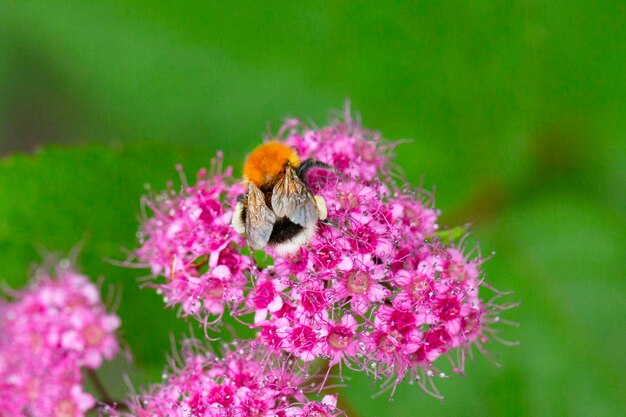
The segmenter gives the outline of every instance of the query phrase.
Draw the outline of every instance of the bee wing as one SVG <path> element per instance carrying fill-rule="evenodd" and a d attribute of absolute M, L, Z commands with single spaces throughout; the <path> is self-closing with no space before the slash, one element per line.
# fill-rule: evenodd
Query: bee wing
<path fill-rule="evenodd" d="M 262 191 L 254 184 L 250 182 L 248 187 L 247 202 L 247 208 L 245 222 L 245 227 L 247 242 L 251 249 L 260 249 L 266 246 L 272 232 L 274 224 L 276 220 L 276 215 L 267 206 L 265 202 L 265 197 Z"/>
<path fill-rule="evenodd" d="M 284 177 L 274 186 L 271 201 L 272 205 L 272 209 L 278 218 L 285 216 L 295 223 L 304 227 L 314 224 L 318 219 L 318 210 L 316 202 L 312 194 L 293 169 L 288 165 Z"/>

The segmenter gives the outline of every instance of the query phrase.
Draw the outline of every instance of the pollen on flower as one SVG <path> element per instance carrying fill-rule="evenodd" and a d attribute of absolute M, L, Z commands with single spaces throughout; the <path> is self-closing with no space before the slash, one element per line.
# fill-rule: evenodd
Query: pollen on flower
<path fill-rule="evenodd" d="M 87 346 L 96 346 L 100 345 L 106 336 L 105 330 L 96 323 L 92 323 L 84 327 L 81 332 Z"/>
<path fill-rule="evenodd" d="M 346 286 L 353 294 L 357 295 L 361 295 L 367 292 L 370 285 L 370 281 L 369 276 L 365 271 L 353 271 L 347 274 Z"/>
<path fill-rule="evenodd" d="M 53 417 L 75 417 L 75 408 L 74 404 L 70 401 L 66 399 L 60 401 L 54 406 L 53 413 Z"/>

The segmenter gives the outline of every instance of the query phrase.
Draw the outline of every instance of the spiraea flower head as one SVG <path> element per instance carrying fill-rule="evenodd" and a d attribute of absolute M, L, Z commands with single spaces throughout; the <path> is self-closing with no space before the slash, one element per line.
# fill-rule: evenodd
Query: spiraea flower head
<path fill-rule="evenodd" d="M 62 264 L 51 272 L 41 270 L 27 289 L 6 293 L 10 300 L 0 304 L 0 416 L 26 416 L 79 417 L 95 405 L 95 398 L 83 391 L 81 368 L 97 369 L 104 359 L 112 359 L 120 349 L 114 333 L 121 323 L 117 316 L 107 312 L 101 300 L 98 288 L 87 277 Z"/>
<path fill-rule="evenodd" d="M 326 395 L 318 401 L 310 400 L 306 394 L 312 390 L 311 380 L 293 360 L 281 355 L 275 355 L 260 344 L 253 341 L 223 345 L 219 355 L 196 340 L 188 339 L 183 342 L 181 350 L 172 357 L 170 367 L 163 375 L 164 380 L 131 399 L 129 416 L 212 417 L 247 417 L 260 416 L 303 417 L 307 416 L 332 417 L 344 415 L 336 406 L 336 396 Z"/>
<path fill-rule="evenodd" d="M 350 118 L 349 114 L 325 128 L 312 128 L 295 119 L 288 120 L 273 139 L 293 149 L 302 161 L 311 158 L 318 162 L 302 179 L 312 194 L 325 202 L 325 219 L 318 221 L 313 238 L 290 255 L 266 246 L 264 261 L 257 262 L 246 246 L 246 240 L 229 226 L 238 197 L 247 191 L 238 183 L 231 181 L 232 169 L 215 170 L 212 176 L 201 175 L 196 185 L 184 187 L 179 193 L 170 188 L 147 203 L 155 214 L 142 225 L 142 245 L 136 252 L 137 257 L 157 275 L 163 276 L 166 283 L 157 285 L 169 304 L 179 306 L 185 314 L 193 314 L 206 324 L 218 323 L 225 307 L 243 323 L 257 331 L 258 342 L 277 355 L 287 354 L 304 364 L 327 358 L 330 368 L 336 365 L 366 372 L 390 388 L 405 378 L 417 380 L 420 386 L 438 396 L 428 381 L 430 376 L 442 375 L 432 363 L 441 356 L 449 357 L 455 372 L 463 372 L 466 353 L 472 344 L 482 351 L 493 333 L 489 326 L 506 306 L 484 301 L 478 291 L 487 287 L 480 270 L 483 262 L 478 250 L 467 252 L 464 245 L 447 238 L 452 232 L 438 230 L 438 213 L 429 192 L 411 187 L 394 173 L 393 161 L 395 146 Z"/>

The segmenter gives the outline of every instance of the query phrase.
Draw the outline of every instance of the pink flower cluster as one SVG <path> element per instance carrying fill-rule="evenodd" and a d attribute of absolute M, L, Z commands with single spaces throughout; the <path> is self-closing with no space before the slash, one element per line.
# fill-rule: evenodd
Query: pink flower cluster
<path fill-rule="evenodd" d="M 319 224 L 315 238 L 293 255 L 281 256 L 268 247 L 266 253 L 272 258 L 268 266 L 260 267 L 251 257 L 243 239 L 229 227 L 236 198 L 245 191 L 232 179 L 232 169 L 216 170 L 209 178 L 202 172 L 196 185 L 185 187 L 180 193 L 170 189 L 147 202 L 155 214 L 142 225 L 143 244 L 135 253 L 141 263 L 150 267 L 155 276 L 165 276 L 165 283 L 155 284 L 166 297 L 169 305 L 179 305 L 184 313 L 196 316 L 206 324 L 219 322 L 225 307 L 258 332 L 258 340 L 277 355 L 286 353 L 306 364 L 317 358 L 327 358 L 330 364 L 362 371 L 386 381 L 383 387 L 390 387 L 409 376 L 437 396 L 429 377 L 442 374 L 431 363 L 444 354 L 451 360 L 453 372 L 463 372 L 466 351 L 474 344 L 481 352 L 492 331 L 489 327 L 504 307 L 480 300 L 479 288 L 485 285 L 480 276 L 481 258 L 464 255 L 461 247 L 442 241 L 437 225 L 438 212 L 431 206 L 429 194 L 397 183 L 391 176 L 394 146 L 348 118 L 323 129 L 314 129 L 290 119 L 279 131 L 278 139 L 295 149 L 302 159 L 313 158 L 331 166 L 335 170 L 311 169 L 306 180 L 312 192 L 323 197 L 327 205 L 328 220 Z"/>
<path fill-rule="evenodd" d="M 111 359 L 119 350 L 114 334 L 121 322 L 116 315 L 107 313 L 101 301 L 98 289 L 84 276 L 64 267 L 58 267 L 53 275 L 41 272 L 28 289 L 10 293 L 11 302 L 0 302 L 0 416 L 59 417 L 75 417 L 84 416 L 86 411 L 94 406 L 96 400 L 82 389 L 83 381 L 80 368 L 97 369 L 104 359 Z"/>
<path fill-rule="evenodd" d="M 164 374 L 164 382 L 151 387 L 150 391 L 136 396 L 130 404 L 131 416 L 210 417 L 256 416 L 301 417 L 333 417 L 344 415 L 336 409 L 336 396 L 326 395 L 319 402 L 308 399 L 302 387 L 312 388 L 310 377 L 305 376 L 295 364 L 273 354 L 254 342 L 242 344 L 235 343 L 223 346 L 222 357 L 206 351 L 201 344 L 193 340 L 186 340 L 179 355 L 172 360 L 170 374 Z"/>
<path fill-rule="evenodd" d="M 146 221 L 140 231 L 141 248 L 136 252 L 136 256 L 150 267 L 154 276 L 166 276 L 166 284 L 153 284 L 163 295 L 167 305 L 179 305 L 183 315 L 194 315 L 209 324 L 207 320 L 210 315 L 221 318 L 225 305 L 238 305 L 243 297 L 243 289 L 247 281 L 247 272 L 251 264 L 249 256 L 242 254 L 241 249 L 245 244 L 245 239 L 230 227 L 232 215 L 230 207 L 223 202 L 232 201 L 245 190 L 242 186 L 226 184 L 226 180 L 232 178 L 232 168 L 221 171 L 222 158 L 220 154 L 213 162 L 211 173 L 201 169 L 197 176 L 198 181 L 194 186 L 187 186 L 179 193 L 171 187 L 160 194 L 143 202 L 155 215 Z"/>

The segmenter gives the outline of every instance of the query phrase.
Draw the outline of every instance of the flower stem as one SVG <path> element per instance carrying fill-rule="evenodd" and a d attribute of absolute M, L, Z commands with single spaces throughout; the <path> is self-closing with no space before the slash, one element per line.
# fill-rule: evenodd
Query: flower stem
<path fill-rule="evenodd" d="M 91 383 L 92 383 L 100 398 L 100 401 L 109 404 L 113 404 L 115 403 L 102 383 L 97 374 L 93 369 L 87 369 L 87 375 Z"/>
<path fill-rule="evenodd" d="M 332 393 L 337 395 L 337 408 L 343 411 L 345 417 L 359 417 L 359 414 L 354 410 L 346 399 L 345 393 L 340 393 L 336 387 Z M 320 374 L 322 375 L 326 374 L 330 365 L 329 361 L 326 361 L 320 370 Z M 337 376 L 336 371 L 336 367 L 334 371 L 333 369 L 331 375 Z"/>

